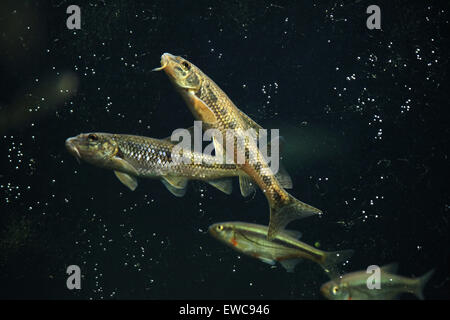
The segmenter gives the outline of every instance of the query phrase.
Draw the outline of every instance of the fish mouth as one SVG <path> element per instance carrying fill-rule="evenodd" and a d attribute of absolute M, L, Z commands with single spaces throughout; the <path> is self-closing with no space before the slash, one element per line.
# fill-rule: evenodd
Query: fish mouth
<path fill-rule="evenodd" d="M 208 232 L 211 236 L 216 237 L 217 237 L 217 232 L 215 230 L 216 224 L 212 224 L 214 225 L 210 225 L 208 228 Z"/>
<path fill-rule="evenodd" d="M 319 290 L 323 296 L 329 299 L 329 294 L 328 296 L 329 289 L 329 285 L 330 284 L 326 283 L 322 285 Z"/>
<path fill-rule="evenodd" d="M 151 70 L 154 71 L 160 71 L 166 68 L 169 63 L 169 61 L 175 58 L 176 57 L 169 53 L 163 53 L 161 57 L 161 67 L 158 67 Z"/>
<path fill-rule="evenodd" d="M 321 292 L 322 296 L 327 297 L 325 288 L 321 287 L 320 290 L 320 294 Z"/>
<path fill-rule="evenodd" d="M 72 154 L 77 160 L 79 164 L 81 159 L 81 155 L 80 153 L 73 141 L 74 141 L 75 138 L 69 138 L 65 141 L 65 145 L 70 154 Z"/>

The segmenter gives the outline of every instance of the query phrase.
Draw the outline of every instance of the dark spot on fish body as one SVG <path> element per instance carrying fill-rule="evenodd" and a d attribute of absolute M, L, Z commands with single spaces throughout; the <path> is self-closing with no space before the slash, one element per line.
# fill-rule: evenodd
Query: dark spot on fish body
<path fill-rule="evenodd" d="M 215 105 L 217 103 L 218 99 L 216 95 L 214 93 L 210 92 L 209 91 L 208 99 L 210 103 L 208 103 L 208 105 L 211 104 Z M 221 108 L 219 109 L 223 109 L 225 108 Z"/>
<path fill-rule="evenodd" d="M 273 192 L 273 199 L 278 202 L 280 202 L 282 199 L 281 195 L 279 193 L 275 192 Z"/>
<path fill-rule="evenodd" d="M 191 73 L 187 78 L 187 81 L 190 83 L 195 84 L 193 83 L 198 83 L 197 80 L 197 75 L 196 77 L 195 73 Z"/>
<path fill-rule="evenodd" d="M 222 107 L 220 107 L 218 108 L 220 113 L 222 116 L 226 116 L 227 115 L 227 111 L 226 108 Z"/>
<path fill-rule="evenodd" d="M 116 156 L 122 159 L 124 158 L 124 153 L 120 147 L 119 147 L 117 151 Z"/>
<path fill-rule="evenodd" d="M 230 120 L 228 124 L 228 128 L 233 130 L 236 129 L 237 126 L 235 121 L 231 119 Z"/>
<path fill-rule="evenodd" d="M 271 180 L 270 176 L 264 175 L 263 174 L 262 179 L 265 185 L 271 185 Z"/>
<path fill-rule="evenodd" d="M 250 152 L 249 148 L 245 147 L 245 153 L 244 151 L 245 159 L 248 163 L 250 155 Z"/>
<path fill-rule="evenodd" d="M 198 98 L 202 100 L 206 97 L 203 96 L 204 89 L 203 91 L 203 87 L 200 87 L 197 92 L 194 93 L 194 95 Z"/>

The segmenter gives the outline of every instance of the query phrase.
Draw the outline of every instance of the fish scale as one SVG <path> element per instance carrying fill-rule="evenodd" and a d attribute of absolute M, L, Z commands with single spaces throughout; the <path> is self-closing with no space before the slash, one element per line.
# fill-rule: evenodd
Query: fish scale
<path fill-rule="evenodd" d="M 172 142 L 156 139 L 138 136 L 113 134 L 111 138 L 118 143 L 119 150 L 122 154 L 122 157 L 135 167 L 140 174 L 147 176 L 166 174 L 196 178 L 207 179 L 229 177 L 231 173 L 238 175 L 238 170 L 234 164 L 217 164 L 211 163 L 215 158 L 202 153 L 188 152 L 187 157 L 191 158 L 191 163 L 181 164 L 173 161 L 172 156 L 172 149 L 176 146 Z"/>
<path fill-rule="evenodd" d="M 76 158 L 107 169 L 113 170 L 119 180 L 131 190 L 136 190 L 138 177 L 151 178 L 159 178 L 170 192 L 179 197 L 184 196 L 187 180 L 203 180 L 225 193 L 230 194 L 232 190 L 230 177 L 239 176 L 243 174 L 236 165 L 215 161 L 216 157 L 183 148 L 181 160 L 174 157 L 174 148 L 178 145 L 167 139 L 157 139 L 146 137 L 120 134 L 100 133 L 81 134 L 66 140 L 66 147 Z"/>

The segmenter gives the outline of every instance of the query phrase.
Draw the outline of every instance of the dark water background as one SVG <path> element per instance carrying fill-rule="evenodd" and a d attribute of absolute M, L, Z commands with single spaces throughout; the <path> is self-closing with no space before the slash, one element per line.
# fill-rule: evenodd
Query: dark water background
<path fill-rule="evenodd" d="M 302 230 L 305 243 L 319 242 L 322 250 L 356 249 L 347 271 L 366 269 L 368 265 L 400 262 L 399 274 L 416 277 L 435 267 L 436 272 L 424 291 L 428 299 L 448 299 L 450 290 L 448 154 L 449 138 L 448 104 L 449 8 L 446 1 L 288 1 L 65 1 L 1 1 L 0 70 L 0 108 L 1 112 L 25 95 L 30 107 L 47 103 L 38 95 L 27 96 L 41 82 L 71 70 L 80 78 L 77 94 L 41 119 L 2 132 L 0 148 L 0 298 L 78 299 L 181 299 L 185 298 L 244 299 L 324 299 L 317 289 L 328 279 L 319 266 L 306 260 L 291 274 L 244 256 L 240 256 L 205 233 L 211 223 L 235 220 L 267 224 L 269 208 L 260 190 L 251 200 L 240 197 L 237 181 L 230 197 L 201 182 L 191 182 L 185 198 L 175 198 L 157 180 L 142 180 L 134 193 L 120 184 L 111 172 L 76 162 L 64 147 L 65 139 L 78 133 L 96 131 L 166 137 L 176 128 L 192 127 L 192 116 L 164 74 L 149 71 L 158 65 L 163 52 L 185 56 L 213 79 L 243 111 L 266 128 L 279 128 L 286 141 L 284 159 L 294 183 L 293 195 L 325 211 L 323 218 L 310 218 L 289 224 L 290 229 Z M 81 291 L 66 289 L 66 267 L 79 264 L 83 275 Z M 382 16 L 382 31 L 366 29 L 366 7 L 378 3 Z M 81 30 L 66 29 L 66 9 L 71 3 L 81 6 Z"/>

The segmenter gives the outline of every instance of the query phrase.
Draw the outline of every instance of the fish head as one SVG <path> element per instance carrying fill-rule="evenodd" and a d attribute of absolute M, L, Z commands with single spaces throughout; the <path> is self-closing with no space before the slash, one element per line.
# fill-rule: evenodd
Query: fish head
<path fill-rule="evenodd" d="M 201 88 L 202 84 L 202 74 L 201 70 L 191 63 L 185 59 L 179 56 L 175 56 L 169 53 L 164 53 L 161 57 L 161 67 L 152 70 L 155 71 L 164 70 L 168 77 L 175 85 L 179 90 L 183 90 L 188 92 L 192 92 L 196 93 Z"/>
<path fill-rule="evenodd" d="M 117 143 L 108 134 L 96 133 L 87 133 L 85 134 L 80 134 L 74 137 L 68 138 L 65 143 L 67 149 L 78 161 L 82 160 L 95 165 L 102 166 L 110 162 L 113 157 L 115 157 L 119 149 Z"/>
<path fill-rule="evenodd" d="M 350 300 L 350 293 L 346 285 L 341 281 L 333 280 L 326 283 L 321 286 L 320 290 L 324 297 L 325 297 L 330 300 Z"/>
<path fill-rule="evenodd" d="M 226 243 L 230 243 L 234 237 L 235 230 L 233 225 L 228 223 L 216 223 L 209 226 L 208 230 L 210 234 L 211 235 L 215 238 L 221 241 Z"/>

